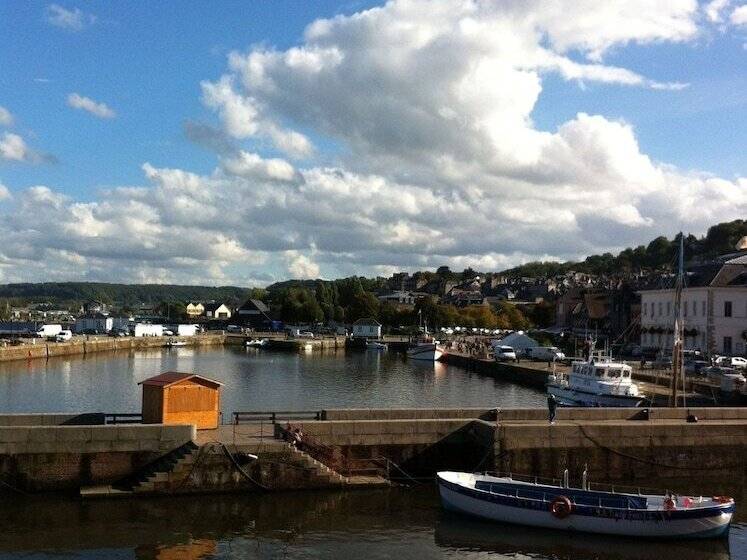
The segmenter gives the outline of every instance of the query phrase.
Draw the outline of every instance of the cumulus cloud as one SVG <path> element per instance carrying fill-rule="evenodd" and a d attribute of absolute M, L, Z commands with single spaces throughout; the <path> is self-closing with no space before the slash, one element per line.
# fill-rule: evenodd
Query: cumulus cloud
<path fill-rule="evenodd" d="M 12 161 L 23 161 L 28 160 L 32 157 L 32 153 L 21 136 L 13 133 L 5 132 L 0 139 L 0 158 Z"/>
<path fill-rule="evenodd" d="M 88 97 L 82 96 L 77 93 L 70 93 L 67 98 L 67 104 L 72 108 L 85 111 L 99 118 L 108 119 L 114 118 L 116 114 L 113 110 L 104 103 L 97 102 Z"/>
<path fill-rule="evenodd" d="M 4 107 L 0 106 L 0 126 L 11 126 L 13 123 L 13 117 L 9 110 Z"/>
<path fill-rule="evenodd" d="M 0 201 L 6 200 L 11 198 L 11 194 L 9 190 L 6 186 L 1 183 L 0 184 Z"/>
<path fill-rule="evenodd" d="M 631 43 L 681 42 L 695 39 L 703 13 L 693 0 L 596 2 L 525 1 L 436 3 L 398 0 L 357 14 L 314 21 L 306 30 L 301 44 L 285 50 L 261 46 L 230 54 L 225 75 L 202 83 L 202 103 L 215 112 L 217 125 L 185 124 L 187 137 L 216 152 L 217 168 L 205 174 L 144 164 L 145 185 L 113 188 L 101 199 L 83 203 L 62 197 L 45 186 L 16 193 L 6 220 L 0 222 L 0 260 L 13 263 L 12 272 L 57 277 L 83 270 L 87 278 L 111 278 L 112 269 L 133 279 L 203 282 L 218 279 L 262 278 L 265 282 L 290 275 L 305 278 L 451 265 L 497 270 L 536 258 L 566 259 L 637 244 L 681 228 L 702 234 L 710 224 L 747 215 L 747 179 L 723 179 L 698 171 L 678 169 L 643 153 L 632 122 L 581 112 L 550 131 L 536 127 L 532 115 L 549 73 L 567 80 L 654 89 L 683 87 L 604 62 L 607 53 Z M 315 160 L 289 163 L 286 158 L 307 158 L 315 153 L 315 144 L 339 147 L 323 164 Z"/>
<path fill-rule="evenodd" d="M 92 14 L 84 12 L 78 8 L 68 9 L 56 4 L 51 4 L 47 6 L 45 13 L 47 22 L 54 26 L 70 31 L 80 31 L 96 22 L 97 18 Z"/>
<path fill-rule="evenodd" d="M 730 20 L 732 24 L 742 26 L 747 24 L 747 3 L 734 9 L 730 16 Z"/>

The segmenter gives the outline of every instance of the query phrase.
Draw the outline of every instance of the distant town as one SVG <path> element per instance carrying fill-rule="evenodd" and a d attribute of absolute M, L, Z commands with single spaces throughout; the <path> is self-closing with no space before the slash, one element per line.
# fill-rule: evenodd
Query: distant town
<path fill-rule="evenodd" d="M 14 284 L 0 286 L 0 335 L 6 345 L 23 336 L 58 336 L 60 330 L 75 335 L 146 336 L 178 335 L 206 330 L 249 331 L 281 331 L 292 328 L 322 335 L 351 333 L 354 322 L 363 320 L 381 325 L 383 333 L 407 335 L 425 327 L 435 331 L 493 334 L 503 331 L 530 330 L 542 338 L 569 350 L 581 338 L 591 337 L 618 353 L 631 356 L 659 353 L 672 346 L 673 275 L 679 236 L 670 239 L 660 237 L 643 246 L 624 250 L 616 256 L 606 253 L 576 263 L 536 262 L 500 272 L 453 271 L 445 265 L 434 271 L 400 272 L 386 278 L 353 277 L 335 280 L 291 280 L 260 288 L 70 283 Z M 713 226 L 703 238 L 689 236 L 684 239 L 687 279 L 683 303 L 686 320 L 685 347 L 709 354 L 744 356 L 747 339 L 747 222 L 740 220 Z M 60 329 L 45 330 L 45 325 L 59 325 Z"/>

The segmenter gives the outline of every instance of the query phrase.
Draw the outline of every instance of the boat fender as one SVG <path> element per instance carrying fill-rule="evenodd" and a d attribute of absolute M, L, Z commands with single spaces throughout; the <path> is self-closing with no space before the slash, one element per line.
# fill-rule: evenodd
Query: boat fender
<path fill-rule="evenodd" d="M 671 496 L 667 496 L 664 500 L 663 504 L 665 509 L 666 510 L 670 511 L 676 509 L 676 504 L 674 500 Z"/>
<path fill-rule="evenodd" d="M 550 503 L 550 511 L 552 515 L 559 519 L 563 519 L 569 516 L 572 512 L 573 507 L 572 503 L 568 497 L 564 496 L 558 496 Z"/>

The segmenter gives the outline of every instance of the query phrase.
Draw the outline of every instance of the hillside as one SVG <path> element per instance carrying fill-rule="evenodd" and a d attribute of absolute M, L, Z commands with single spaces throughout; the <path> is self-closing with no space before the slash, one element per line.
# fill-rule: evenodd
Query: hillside
<path fill-rule="evenodd" d="M 64 282 L 58 283 L 47 282 L 43 283 L 24 283 L 0 285 L 0 297 L 18 301 L 49 301 L 50 303 L 77 302 L 89 300 L 98 300 L 108 304 L 119 303 L 126 305 L 136 305 L 140 303 L 153 304 L 164 301 L 177 301 L 244 300 L 250 292 L 249 288 L 229 286 L 216 287 L 160 284 L 120 284 L 106 283 Z"/>

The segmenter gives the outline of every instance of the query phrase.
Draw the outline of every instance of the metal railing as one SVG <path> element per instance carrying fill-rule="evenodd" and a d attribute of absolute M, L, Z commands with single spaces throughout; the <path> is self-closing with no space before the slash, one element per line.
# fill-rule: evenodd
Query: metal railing
<path fill-rule="evenodd" d="M 319 421 L 324 419 L 324 411 L 318 410 L 314 411 L 236 411 L 232 413 L 233 421 L 233 425 L 238 425 L 244 422 L 258 422 L 269 421 L 274 424 L 281 421 L 298 420 L 310 420 Z"/>
<path fill-rule="evenodd" d="M 143 423 L 143 418 L 141 413 L 104 413 L 104 424 L 139 424 Z"/>

